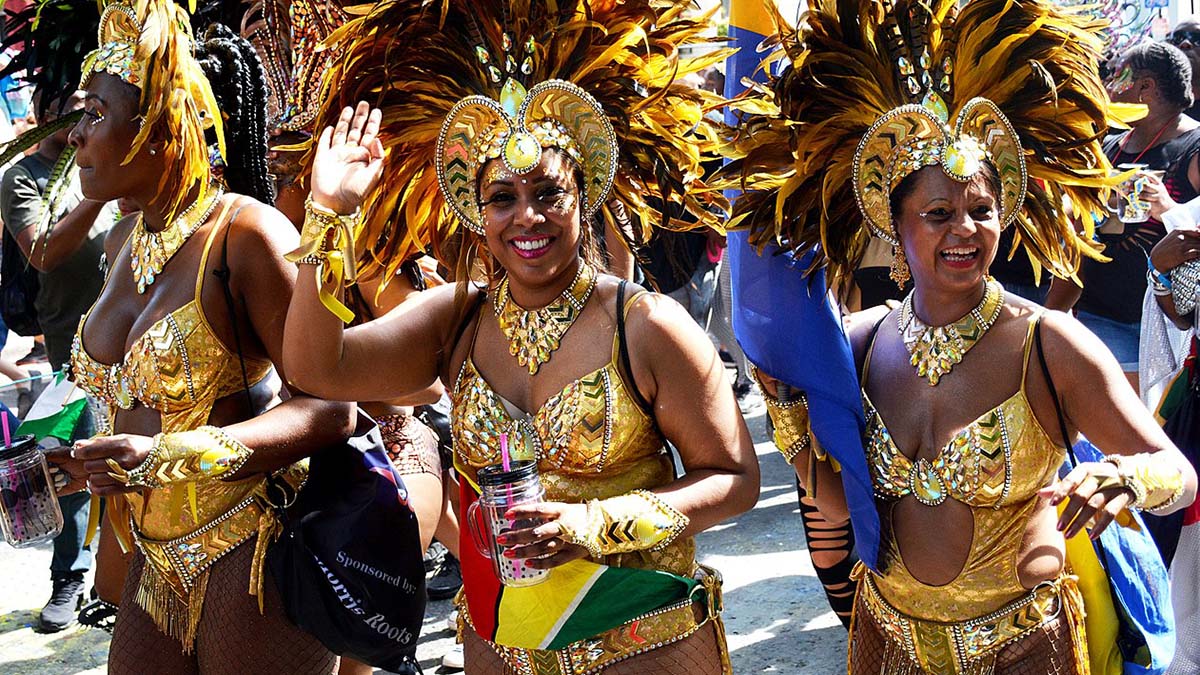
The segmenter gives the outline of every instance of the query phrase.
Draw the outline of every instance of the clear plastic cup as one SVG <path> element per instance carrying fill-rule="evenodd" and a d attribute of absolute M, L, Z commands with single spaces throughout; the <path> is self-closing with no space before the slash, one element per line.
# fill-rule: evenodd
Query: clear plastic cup
<path fill-rule="evenodd" d="M 7 542 L 15 547 L 27 547 L 52 539 L 62 531 L 63 517 L 45 457 L 33 436 L 21 436 L 14 439 L 12 446 L 0 450 L 0 527 Z"/>

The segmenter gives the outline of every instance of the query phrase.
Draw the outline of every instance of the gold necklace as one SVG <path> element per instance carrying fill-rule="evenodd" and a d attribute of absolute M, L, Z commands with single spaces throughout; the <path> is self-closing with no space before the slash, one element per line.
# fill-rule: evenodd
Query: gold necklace
<path fill-rule="evenodd" d="M 911 356 L 910 363 L 917 368 L 918 375 L 926 378 L 931 386 L 936 386 L 940 378 L 951 370 L 994 324 L 1003 305 L 1003 286 L 989 276 L 986 281 L 984 294 L 979 304 L 959 320 L 945 326 L 929 327 L 916 316 L 913 306 L 914 291 L 907 295 L 898 314 L 898 325 L 904 344 Z"/>
<path fill-rule="evenodd" d="M 224 192 L 224 186 L 217 181 L 211 179 L 205 192 L 187 207 L 161 231 L 153 232 L 146 229 L 143 215 L 139 215 L 131 240 L 131 267 L 138 293 L 142 294 L 158 277 L 168 262 L 209 217 L 215 209 Z M 206 204 L 202 210 L 196 207 L 202 203 Z"/>
<path fill-rule="evenodd" d="M 516 357 L 520 365 L 527 366 L 530 375 L 536 374 L 541 364 L 549 361 L 553 352 L 559 348 L 561 339 L 581 313 L 595 285 L 597 273 L 589 264 L 581 262 L 572 284 L 557 298 L 547 306 L 534 310 L 526 310 L 510 299 L 508 277 L 502 281 L 494 300 L 493 308 L 501 330 L 508 340 L 510 354 Z"/>

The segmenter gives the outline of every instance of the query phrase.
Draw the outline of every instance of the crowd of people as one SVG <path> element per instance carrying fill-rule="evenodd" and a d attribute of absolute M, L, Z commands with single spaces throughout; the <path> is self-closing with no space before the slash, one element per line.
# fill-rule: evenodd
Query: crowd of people
<path fill-rule="evenodd" d="M 1200 551 L 1195 463 L 1200 440 L 1200 20 L 1185 19 L 1161 42 L 1147 39 L 1113 53 L 1102 25 L 1047 0 L 811 0 L 797 23 L 776 13 L 761 85 L 722 75 L 731 50 L 687 0 L 383 0 L 351 9 L 331 0 L 193 4 L 169 0 L 89 0 L 7 6 L 8 102 L 31 92 L 28 114 L 20 105 L 6 115 L 30 127 L 4 148 L 13 158 L 0 183 L 6 278 L 0 280 L 0 316 L 44 340 L 48 373 L 63 373 L 90 402 L 59 448 L 47 448 L 65 526 L 54 540 L 53 594 L 40 619 L 44 632 L 75 621 L 111 631 L 110 673 L 411 672 L 425 599 L 455 596 L 458 648 L 443 663 L 475 674 L 732 673 L 722 614 L 720 572 L 700 563 L 695 535 L 753 508 L 759 495 L 759 467 L 746 419 L 765 408 L 774 443 L 794 469 L 810 557 L 832 609 L 850 632 L 846 668 L 853 675 L 1200 673 Z M 1167 580 L 1173 595 L 1158 608 L 1174 618 L 1165 662 L 1162 645 L 1131 647 L 1128 612 L 1089 580 L 1114 533 L 1148 531 L 1160 580 L 1120 578 L 1123 567 L 1105 566 L 1113 588 Z M 760 291 L 767 279 L 735 254 L 786 267 L 834 315 L 821 346 L 779 326 L 817 321 L 808 298 Z M 845 353 L 852 402 L 829 403 L 836 377 L 815 354 Z M 42 387 L 18 364 L 0 365 L 29 402 Z M 304 542 L 306 527 L 328 519 L 334 541 Z M 406 595 L 401 607 L 381 605 L 372 583 Z"/>

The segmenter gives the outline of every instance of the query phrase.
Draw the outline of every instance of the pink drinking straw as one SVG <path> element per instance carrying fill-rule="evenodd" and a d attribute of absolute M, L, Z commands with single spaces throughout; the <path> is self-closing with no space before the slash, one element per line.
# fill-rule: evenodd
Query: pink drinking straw
<path fill-rule="evenodd" d="M 11 434 L 7 414 L 0 414 L 0 424 L 2 424 L 5 448 L 11 448 Z"/>
<path fill-rule="evenodd" d="M 507 472 L 511 470 L 510 455 L 508 445 L 508 434 L 503 431 L 500 435 L 500 445 L 503 470 Z M 5 435 L 7 440 L 7 420 L 5 420 Z"/>

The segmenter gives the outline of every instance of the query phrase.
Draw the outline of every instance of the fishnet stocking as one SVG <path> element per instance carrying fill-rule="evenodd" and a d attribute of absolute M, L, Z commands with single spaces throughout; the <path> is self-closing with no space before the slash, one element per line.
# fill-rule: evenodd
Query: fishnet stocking
<path fill-rule="evenodd" d="M 145 560 L 141 553 L 136 553 L 130 561 L 109 650 L 108 671 L 110 675 L 141 675 L 145 673 L 170 673 L 174 675 L 198 675 L 199 669 L 193 656 L 184 654 L 179 642 L 161 632 L 153 620 L 134 600 Z"/>
<path fill-rule="evenodd" d="M 1073 634 L 1064 609 L 1057 617 L 1026 637 L 1010 643 L 999 650 L 995 660 L 994 675 L 1080 675 L 1083 671 L 1074 658 L 1073 642 L 1076 638 Z M 891 644 L 861 600 L 855 606 L 854 624 L 850 639 L 849 675 L 943 675 L 939 673 L 927 674 L 904 656 L 902 646 Z"/>
<path fill-rule="evenodd" d="M 680 641 L 625 660 L 602 670 L 605 675 L 728 675 L 722 668 L 717 622 L 709 622 L 694 634 Z M 464 645 L 464 654 L 468 672 L 472 675 L 520 675 L 517 671 L 507 666 L 489 645 L 475 634 L 471 628 L 465 627 L 463 631 Z"/>
<path fill-rule="evenodd" d="M 110 650 L 110 674 L 169 673 L 173 675 L 243 673 L 286 673 L 300 675 L 326 675 L 335 671 L 337 659 L 314 638 L 287 620 L 272 579 L 265 579 L 263 586 L 264 613 L 260 616 L 256 597 L 248 593 L 248 582 L 254 547 L 253 539 L 242 544 L 211 567 L 193 654 L 184 654 L 180 643 L 160 632 L 151 618 L 133 599 L 145 560 L 138 554 L 131 565 Z"/>

